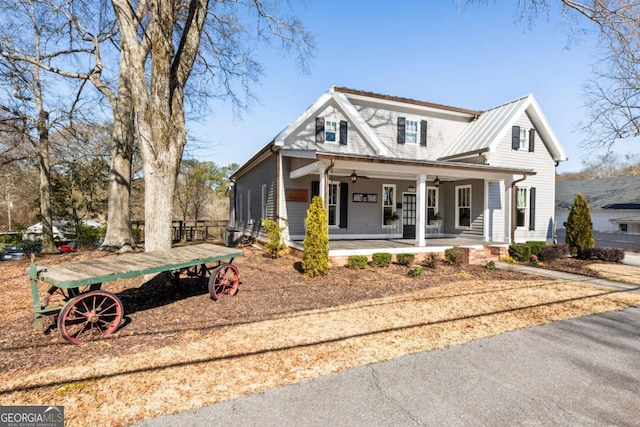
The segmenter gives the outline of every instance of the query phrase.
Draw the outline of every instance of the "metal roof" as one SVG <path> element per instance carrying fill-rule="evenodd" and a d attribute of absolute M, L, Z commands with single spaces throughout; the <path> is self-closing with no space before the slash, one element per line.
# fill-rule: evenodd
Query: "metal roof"
<path fill-rule="evenodd" d="M 571 209 L 578 193 L 582 193 L 588 202 L 591 209 L 640 209 L 640 176 L 626 176 L 622 177 L 614 177 L 575 181 L 566 181 L 556 182 L 556 209 Z"/>

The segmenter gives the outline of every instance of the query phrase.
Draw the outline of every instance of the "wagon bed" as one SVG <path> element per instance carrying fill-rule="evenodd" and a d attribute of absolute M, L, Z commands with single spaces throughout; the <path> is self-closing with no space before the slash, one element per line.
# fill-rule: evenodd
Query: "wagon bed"
<path fill-rule="evenodd" d="M 199 244 L 197 245 L 187 246 L 144 253 L 129 253 L 85 261 L 71 262 L 48 266 L 37 266 L 39 279 L 60 288 L 68 288 L 99 283 L 114 280 L 167 271 L 176 271 L 196 265 L 207 264 L 237 257 L 243 255 L 242 251 L 211 244 Z"/>
<path fill-rule="evenodd" d="M 144 253 L 130 253 L 83 261 L 69 262 L 48 266 L 33 264 L 26 270 L 31 282 L 34 314 L 36 326 L 43 330 L 43 319 L 49 317 L 56 323 L 63 337 L 69 341 L 77 344 L 85 340 L 99 338 L 110 334 L 119 328 L 123 313 L 122 303 L 116 295 L 100 289 L 102 284 L 109 281 L 162 272 L 170 272 L 177 283 L 181 274 L 186 272 L 188 277 L 201 279 L 201 283 L 208 283 L 208 289 L 212 299 L 216 300 L 223 295 L 235 295 L 239 282 L 239 276 L 237 268 L 231 264 L 234 258 L 243 255 L 243 251 L 211 244 L 200 244 Z M 48 283 L 50 287 L 42 300 L 39 294 L 38 282 Z M 65 304 L 50 303 L 50 298 L 56 294 L 61 295 Z"/>

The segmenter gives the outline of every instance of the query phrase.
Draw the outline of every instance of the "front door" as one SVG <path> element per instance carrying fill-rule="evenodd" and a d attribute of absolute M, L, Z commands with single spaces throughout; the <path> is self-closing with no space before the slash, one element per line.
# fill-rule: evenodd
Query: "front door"
<path fill-rule="evenodd" d="M 402 216 L 403 234 L 403 238 L 408 239 L 414 239 L 416 236 L 416 195 L 413 193 L 403 193 Z"/>

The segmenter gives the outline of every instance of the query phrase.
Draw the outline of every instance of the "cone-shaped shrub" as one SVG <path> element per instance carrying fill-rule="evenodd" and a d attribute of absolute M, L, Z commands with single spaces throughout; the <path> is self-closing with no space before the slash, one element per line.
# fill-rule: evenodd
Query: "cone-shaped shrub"
<path fill-rule="evenodd" d="M 566 227 L 566 235 L 565 240 L 569 247 L 572 254 L 577 254 L 585 249 L 595 247 L 595 241 L 592 230 L 592 225 L 589 205 L 582 193 L 578 193 L 568 217 Z"/>
<path fill-rule="evenodd" d="M 329 270 L 329 262 L 328 255 L 329 247 L 328 224 L 327 212 L 324 207 L 322 198 L 316 195 L 313 199 L 307 212 L 302 267 L 305 277 L 312 277 L 326 275 Z"/>

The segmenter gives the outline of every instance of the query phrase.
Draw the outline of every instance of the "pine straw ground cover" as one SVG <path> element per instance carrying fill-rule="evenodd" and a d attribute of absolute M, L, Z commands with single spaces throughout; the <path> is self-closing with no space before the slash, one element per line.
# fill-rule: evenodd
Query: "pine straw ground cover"
<path fill-rule="evenodd" d="M 139 278 L 107 283 L 103 288 L 119 294 L 126 308 L 126 322 L 111 338 L 79 346 L 66 345 L 55 329 L 44 335 L 33 329 L 29 287 L 24 273 L 28 261 L 0 263 L 1 284 L 0 293 L 0 405 L 64 405 L 67 426 L 122 425 L 151 417 L 188 410 L 299 381 L 416 352 L 440 348 L 531 326 L 640 304 L 640 294 L 522 275 L 514 271 L 489 270 L 479 266 L 454 267 L 441 264 L 434 269 L 426 268 L 421 278 L 408 277 L 408 267 L 393 265 L 385 269 L 370 267 L 364 270 L 333 268 L 327 277 L 304 280 L 294 266 L 299 260 L 289 256 L 276 260 L 267 259 L 257 248 L 245 247 L 245 255 L 234 262 L 242 274 L 239 294 L 214 303 L 202 288 L 194 284 L 176 289 L 161 276 L 145 283 Z M 103 253 L 82 253 L 38 259 L 40 264 L 100 257 Z M 633 272 L 619 272 L 633 278 Z"/>

